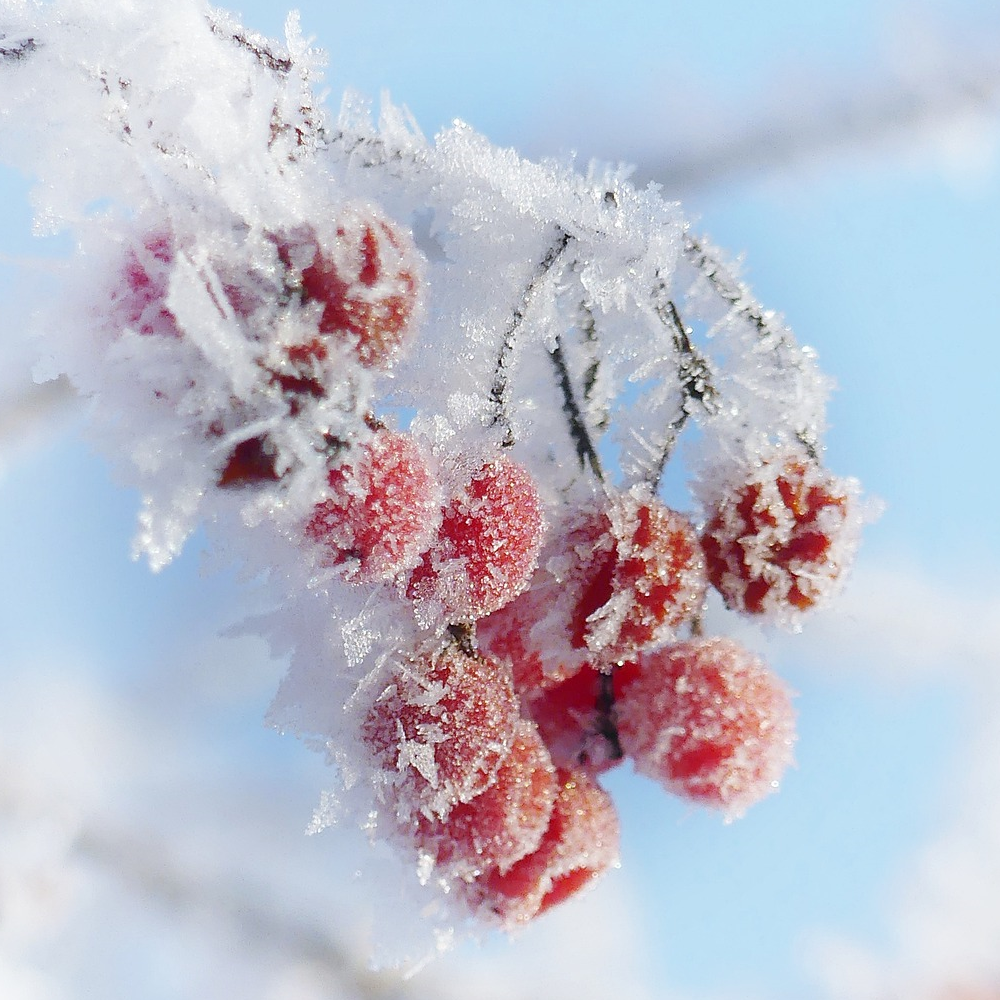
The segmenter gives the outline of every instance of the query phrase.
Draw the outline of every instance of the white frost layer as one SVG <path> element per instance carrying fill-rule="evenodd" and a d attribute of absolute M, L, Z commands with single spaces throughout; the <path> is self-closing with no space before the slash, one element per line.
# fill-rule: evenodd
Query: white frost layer
<path fill-rule="evenodd" d="M 397 651 L 414 648 L 425 637 L 396 585 L 353 587 L 303 543 L 303 524 L 326 489 L 326 441 L 357 444 L 371 434 L 369 414 L 418 434 L 444 468 L 459 469 L 504 446 L 531 472 L 550 511 L 587 504 L 599 489 L 593 474 L 597 450 L 619 487 L 657 483 L 677 439 L 691 424 L 701 426 L 692 460 L 718 467 L 797 439 L 818 448 L 827 386 L 812 357 L 689 230 L 677 205 L 628 184 L 626 171 L 529 162 L 458 124 L 429 142 L 401 110 L 387 105 L 376 122 L 356 98 L 332 122 L 311 96 L 320 63 L 290 18 L 285 44 L 267 42 L 196 0 L 154 5 L 123 0 L 7 3 L 0 21 L 0 142 L 9 161 L 37 179 L 33 197 L 39 231 L 71 233 L 78 248 L 71 268 L 32 291 L 40 305 L 35 321 L 50 372 L 64 372 L 90 401 L 97 436 L 144 498 L 136 547 L 158 569 L 177 554 L 196 525 L 208 524 L 216 551 L 271 587 L 275 610 L 258 627 L 291 663 L 272 710 L 272 722 L 313 739 L 337 767 L 340 784 L 331 813 L 373 826 L 373 764 L 356 739 L 363 699 Z M 288 347 L 308 343 L 321 317 L 288 288 L 280 234 L 332 228 L 345 204 L 376 203 L 423 250 L 421 325 L 409 349 L 386 371 L 362 367 L 346 348 L 323 361 L 324 394 L 298 398 L 296 414 L 269 376 Z M 267 440 L 280 480 L 240 491 L 215 488 L 231 449 L 255 436 Z M 448 940 L 455 917 L 434 882 L 411 889 L 432 910 L 439 940 Z M 130 289 L 163 282 L 163 308 L 129 305 Z M 138 259 L 144 277 L 129 279 Z"/>

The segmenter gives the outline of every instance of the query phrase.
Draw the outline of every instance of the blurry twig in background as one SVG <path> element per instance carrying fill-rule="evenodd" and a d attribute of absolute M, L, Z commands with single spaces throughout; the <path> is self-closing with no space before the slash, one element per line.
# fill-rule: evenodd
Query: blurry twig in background
<path fill-rule="evenodd" d="M 58 421 L 70 413 L 78 397 L 66 377 L 60 377 L 54 380 L 38 384 L 25 385 L 8 398 L 0 398 L 0 462 L 9 453 L 30 447 L 54 429 Z"/>
<path fill-rule="evenodd" d="M 753 107 L 744 100 L 735 112 L 721 112 L 710 121 L 675 122 L 671 152 L 661 157 L 647 152 L 635 177 L 641 181 L 656 180 L 670 193 L 699 192 L 739 180 L 763 179 L 793 169 L 827 166 L 848 154 L 866 153 L 874 157 L 918 155 L 921 166 L 933 161 L 962 175 L 994 163 L 1000 143 L 1000 37 L 988 32 L 982 38 L 949 45 L 938 37 L 907 39 L 899 52 L 888 57 L 889 71 L 849 77 L 851 90 L 834 88 L 832 74 L 788 77 L 781 86 L 774 82 Z"/>

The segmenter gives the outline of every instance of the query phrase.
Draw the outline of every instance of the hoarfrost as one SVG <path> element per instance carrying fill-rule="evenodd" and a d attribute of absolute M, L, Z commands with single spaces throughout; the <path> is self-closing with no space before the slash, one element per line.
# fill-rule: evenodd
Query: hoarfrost
<path fill-rule="evenodd" d="M 713 247 L 691 233 L 678 205 L 630 184 L 626 170 L 526 161 L 511 149 L 498 149 L 462 122 L 428 141 L 405 111 L 385 101 L 376 122 L 365 102 L 349 95 L 334 118 L 312 96 L 322 63 L 290 16 L 283 45 L 252 35 L 232 17 L 194 0 L 151 6 L 120 0 L 55 0 L 50 4 L 8 3 L 0 29 L 0 139 L 8 161 L 33 176 L 36 226 L 40 232 L 70 231 L 77 243 L 72 266 L 39 289 L 35 326 L 55 364 L 91 402 L 95 435 L 144 496 L 134 547 L 157 569 L 169 563 L 198 524 L 207 524 L 213 544 L 269 589 L 275 610 L 255 624 L 290 664 L 269 720 L 323 747 L 341 785 L 319 809 L 311 830 L 342 816 L 379 831 L 388 783 L 394 780 L 360 745 L 359 732 L 391 664 L 452 628 L 437 610 L 467 592 L 467 558 L 433 566 L 443 583 L 423 600 L 406 600 L 406 576 L 363 589 L 306 539 L 305 524 L 332 491 L 330 475 L 384 428 L 405 427 L 428 444 L 445 496 L 502 448 L 537 482 L 543 523 L 565 523 L 612 487 L 656 490 L 683 432 L 699 428 L 686 457 L 703 490 L 767 450 L 794 444 L 818 455 L 828 383 L 778 315 L 762 308 Z M 410 886 L 442 941 L 450 938 L 457 914 L 446 885 L 426 877 Z M 335 283 L 349 270 L 356 294 L 338 321 L 341 340 L 328 337 L 326 312 L 310 299 L 309 283 Z M 400 741 L 396 763 L 438 786 L 439 738 Z M 384 354 L 351 325 L 369 307 L 395 338 Z M 552 579 L 550 616 L 567 618 L 557 553 L 547 554 L 541 572 Z M 596 617 L 614 628 L 630 613 L 623 593 Z M 324 272 L 324 250 L 343 251 L 353 238 L 361 255 Z M 552 677 L 567 664 L 543 648 L 543 672 Z M 396 271 L 386 276 L 378 240 L 397 256 Z M 451 803 L 437 796 L 433 807 L 443 815 Z"/>

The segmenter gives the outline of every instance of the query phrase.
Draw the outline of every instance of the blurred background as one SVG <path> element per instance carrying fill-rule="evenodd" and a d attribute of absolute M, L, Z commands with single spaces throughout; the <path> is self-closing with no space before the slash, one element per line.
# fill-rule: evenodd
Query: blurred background
<path fill-rule="evenodd" d="M 114 482 L 107 463 L 87 447 L 85 410 L 61 384 L 33 385 L 33 350 L 10 320 L 23 272 L 58 268 L 68 246 L 32 238 L 27 179 L 0 172 L 0 827 L 0 992 L 7 998 L 330 1000 L 355 997 L 652 998 L 659 1000 L 984 1000 L 1000 988 L 1000 480 L 996 439 L 1000 424 L 1000 10 L 986 0 L 694 3 L 503 2 L 347 3 L 300 2 L 302 30 L 329 54 L 327 103 L 335 109 L 346 88 L 406 105 L 428 136 L 458 119 L 530 157 L 557 156 L 635 163 L 634 179 L 681 201 L 696 230 L 737 257 L 758 300 L 781 313 L 840 386 L 830 404 L 827 463 L 883 501 L 845 596 L 796 635 L 744 633 L 798 692 L 798 763 L 777 794 L 731 825 L 687 806 L 625 771 L 608 776 L 623 822 L 623 864 L 596 889 L 507 941 L 462 942 L 421 970 L 369 972 L 391 931 L 352 886 L 356 869 L 378 863 L 345 832 L 303 835 L 326 781 L 320 757 L 262 723 L 283 665 L 237 629 L 254 597 L 227 569 L 207 571 L 199 537 L 160 575 L 127 558 L 139 497 Z M 273 0 L 246 1 L 238 9 L 249 28 L 280 37 L 287 10 Z"/>

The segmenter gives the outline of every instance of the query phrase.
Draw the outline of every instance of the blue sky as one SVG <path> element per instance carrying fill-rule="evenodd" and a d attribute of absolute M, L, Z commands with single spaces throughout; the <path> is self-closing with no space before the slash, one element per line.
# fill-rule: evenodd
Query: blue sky
<path fill-rule="evenodd" d="M 949 594 L 997 594 L 1000 539 L 997 517 L 1000 342 L 1000 165 L 994 160 L 975 170 L 945 159 L 941 136 L 889 154 L 863 148 L 763 175 L 737 176 L 683 192 L 696 227 L 734 255 L 745 254 L 745 273 L 759 300 L 782 313 L 840 386 L 830 406 L 829 463 L 837 473 L 856 475 L 887 507 L 868 532 L 859 572 L 890 570 L 941 585 Z M 948 40 L 1000 35 L 992 4 L 941 0 L 915 7 L 857 1 L 837 4 L 547 3 L 299 4 L 304 32 L 330 53 L 330 104 L 346 86 L 376 97 L 384 87 L 430 133 L 460 117 L 500 145 L 514 145 L 533 156 L 568 153 L 659 162 L 676 153 L 670 144 L 739 123 L 760 109 L 800 108 L 812 93 L 851 94 L 867 80 L 885 80 L 899 51 L 916 51 L 920 25 Z M 802 998 L 814 987 L 802 962 L 802 935 L 824 926 L 883 948 L 891 937 L 888 901 L 907 859 L 945 821 L 943 792 L 961 756 L 970 695 L 949 679 L 952 664 L 939 661 L 923 680 L 908 679 L 905 663 L 886 669 L 880 644 L 839 668 L 813 666 L 808 626 L 802 636 L 774 642 L 775 665 L 797 689 L 801 736 L 797 768 L 781 792 L 734 825 L 689 810 L 628 775 L 612 778 L 625 830 L 620 890 L 631 901 L 648 975 L 667 995 Z M 203 577 L 195 550 L 156 578 L 126 558 L 137 498 L 112 484 L 104 462 L 84 449 L 72 422 L 56 440 L 12 460 L 0 482 L 0 554 L 6 596 L 0 614 L 3 656 L 14 661 L 29 644 L 96 664 L 125 689 L 141 689 L 176 647 L 178 629 L 198 633 L 235 617 L 240 591 L 229 577 Z M 0 173 L 0 254 L 32 254 L 22 182 Z M 278 34 L 286 10 L 273 2 L 241 5 L 248 26 Z M 252 724 L 266 705 L 267 682 L 246 687 L 235 725 Z M 253 752 L 284 759 L 306 751 L 254 730 Z M 0 257 L 0 296 L 17 294 L 10 270 Z M 575 961 L 570 950 L 550 956 L 555 965 Z"/>

